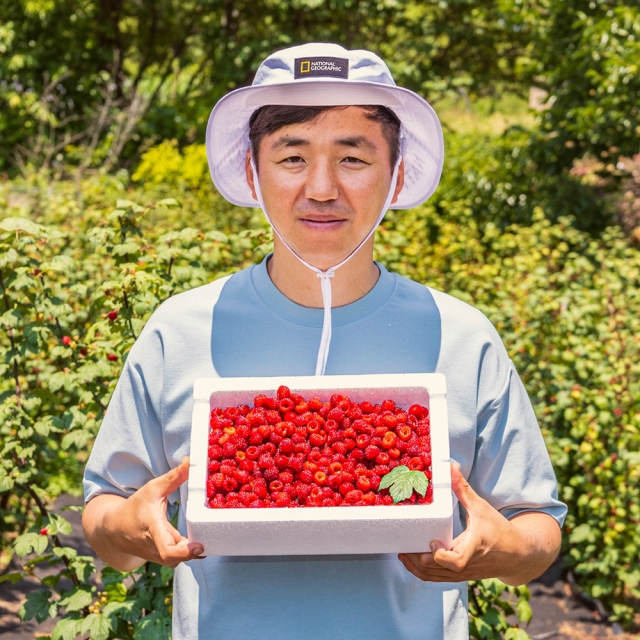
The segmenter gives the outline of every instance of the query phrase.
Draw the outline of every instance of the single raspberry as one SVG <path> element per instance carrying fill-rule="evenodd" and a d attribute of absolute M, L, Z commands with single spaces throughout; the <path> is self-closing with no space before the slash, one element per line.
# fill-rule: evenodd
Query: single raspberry
<path fill-rule="evenodd" d="M 279 473 L 279 480 L 285 484 L 293 482 L 294 477 L 292 472 L 287 470 Z"/>
<path fill-rule="evenodd" d="M 362 499 L 363 492 L 360 490 L 355 489 L 355 490 L 350 491 L 344 495 L 344 500 L 349 503 L 353 504 Z"/>
<path fill-rule="evenodd" d="M 332 449 L 335 453 L 339 454 L 344 455 L 346 454 L 348 449 L 347 448 L 346 444 L 343 442 L 336 442 L 332 444 Z"/>
<path fill-rule="evenodd" d="M 377 475 L 373 474 L 368 478 L 370 482 L 371 488 L 373 491 L 377 491 L 379 487 L 381 481 L 381 477 Z"/>
<path fill-rule="evenodd" d="M 341 495 L 345 496 L 349 492 L 354 490 L 354 485 L 351 483 L 347 482 L 343 482 L 339 487 L 339 491 Z"/>
<path fill-rule="evenodd" d="M 312 489 L 312 485 L 300 482 L 295 485 L 296 495 L 300 498 L 307 498 L 310 494 Z"/>
<path fill-rule="evenodd" d="M 356 482 L 356 486 L 360 491 L 365 492 L 369 491 L 371 488 L 371 482 L 369 478 L 365 476 L 360 476 Z"/>
<path fill-rule="evenodd" d="M 313 482 L 313 473 L 310 471 L 305 469 L 301 473 L 300 471 L 299 477 L 302 482 L 309 484 Z"/>
<path fill-rule="evenodd" d="M 40 535 L 48 535 L 48 529 L 46 528 L 41 528 L 40 533 Z"/>
<path fill-rule="evenodd" d="M 277 390 L 276 394 L 277 398 L 281 399 L 288 398 L 292 395 L 289 388 L 283 385 L 281 385 Z"/>
<path fill-rule="evenodd" d="M 414 404 L 409 407 L 407 413 L 414 416 L 419 419 L 426 417 L 429 413 L 428 409 L 418 404 Z"/>
<path fill-rule="evenodd" d="M 381 446 L 387 450 L 393 448 L 396 442 L 397 438 L 396 434 L 391 431 L 385 433 L 382 439 Z"/>
<path fill-rule="evenodd" d="M 359 407 L 363 413 L 364 414 L 371 414 L 373 411 L 373 407 L 372 403 L 368 402 L 364 402 L 360 403 Z"/>
<path fill-rule="evenodd" d="M 282 491 L 284 487 L 284 483 L 279 480 L 275 480 L 269 483 L 269 491 L 273 493 L 274 492 L 280 492 Z"/>
<path fill-rule="evenodd" d="M 393 428 L 397 427 L 398 423 L 396 416 L 395 416 L 391 414 L 387 414 L 382 416 L 382 420 L 381 420 L 383 425 L 388 428 Z"/>
<path fill-rule="evenodd" d="M 277 449 L 275 445 L 270 442 L 268 442 L 263 445 L 261 449 L 261 453 L 272 456 L 276 453 Z"/>
<path fill-rule="evenodd" d="M 278 479 L 279 475 L 279 469 L 275 465 L 264 470 L 263 475 L 264 479 L 269 482 Z"/>
<path fill-rule="evenodd" d="M 356 438 L 355 443 L 356 441 L 356 446 L 361 449 L 365 449 L 369 444 L 371 440 L 371 437 L 367 434 L 361 434 Z"/>
<path fill-rule="evenodd" d="M 394 412 L 396 408 L 396 403 L 392 400 L 386 399 L 388 400 L 383 401 L 381 407 L 382 411 L 389 411 Z"/>
<path fill-rule="evenodd" d="M 245 453 L 247 458 L 253 460 L 257 460 L 260 454 L 258 447 L 252 445 L 247 448 Z"/>
<path fill-rule="evenodd" d="M 325 432 L 319 432 L 317 433 L 312 433 L 309 438 L 309 442 L 311 446 L 318 447 L 322 446 L 327 440 Z"/>
<path fill-rule="evenodd" d="M 376 464 L 381 465 L 388 465 L 391 459 L 389 455 L 385 452 L 381 452 L 376 458 L 375 460 Z"/>
<path fill-rule="evenodd" d="M 222 487 L 224 490 L 228 492 L 233 491 L 237 488 L 239 484 L 237 480 L 235 478 L 227 476 L 224 479 Z"/>
<path fill-rule="evenodd" d="M 274 461 L 276 466 L 280 469 L 284 469 L 288 467 L 289 465 L 289 458 L 286 456 L 279 454 L 278 454 L 274 456 Z"/>
<path fill-rule="evenodd" d="M 117 355 L 113 354 L 108 354 L 107 357 L 108 360 L 111 361 L 117 361 Z"/>
<path fill-rule="evenodd" d="M 420 457 L 414 457 L 409 460 L 408 468 L 412 471 L 418 471 L 422 470 L 423 467 L 423 463 Z"/>
<path fill-rule="evenodd" d="M 397 428 L 397 432 L 399 439 L 406 442 L 406 441 L 410 440 L 413 434 L 411 427 L 405 425 Z"/>
<path fill-rule="evenodd" d="M 118 311 L 116 310 L 110 310 L 112 311 L 108 312 L 107 316 L 110 321 L 114 321 L 117 319 L 118 315 Z"/>
<path fill-rule="evenodd" d="M 380 449 L 376 446 L 369 446 L 365 449 L 364 453 L 365 457 L 369 460 L 374 460 L 380 453 Z"/>
<path fill-rule="evenodd" d="M 304 401 L 295 406 L 295 409 L 296 413 L 301 414 L 305 414 L 308 410 L 308 403 Z"/>
<path fill-rule="evenodd" d="M 304 462 L 303 458 L 295 456 L 291 456 L 289 459 L 289 466 L 294 472 L 299 473 L 302 471 Z"/>
<path fill-rule="evenodd" d="M 313 480 L 316 484 L 321 486 L 325 484 L 327 480 L 327 477 L 325 473 L 321 471 L 316 471 L 313 476 Z"/>
<path fill-rule="evenodd" d="M 267 487 L 263 484 L 258 484 L 258 482 L 254 483 L 253 492 L 259 497 L 257 498 L 264 499 L 268 494 Z"/>
<path fill-rule="evenodd" d="M 421 454 L 422 461 L 425 468 L 431 466 L 432 462 L 432 457 L 430 452 L 426 452 Z"/>
<path fill-rule="evenodd" d="M 350 458 L 356 461 L 361 461 L 365 459 L 365 454 L 363 450 L 358 448 L 354 448 L 349 455 L 350 455 Z"/>
<path fill-rule="evenodd" d="M 387 474 L 391 469 L 390 470 L 390 465 L 376 465 L 373 470 L 375 475 L 379 476 L 383 476 Z"/>

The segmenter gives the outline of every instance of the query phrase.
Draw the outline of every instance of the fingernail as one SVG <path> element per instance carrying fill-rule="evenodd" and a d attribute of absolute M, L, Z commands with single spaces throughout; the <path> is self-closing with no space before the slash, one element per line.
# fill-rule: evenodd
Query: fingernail
<path fill-rule="evenodd" d="M 203 547 L 199 545 L 195 545 L 195 546 L 191 548 L 191 552 L 195 555 L 200 555 L 204 552 L 204 548 Z"/>
<path fill-rule="evenodd" d="M 436 542 L 434 541 L 433 540 L 430 544 L 430 549 L 433 554 L 436 550 L 437 550 L 438 546 Z"/>

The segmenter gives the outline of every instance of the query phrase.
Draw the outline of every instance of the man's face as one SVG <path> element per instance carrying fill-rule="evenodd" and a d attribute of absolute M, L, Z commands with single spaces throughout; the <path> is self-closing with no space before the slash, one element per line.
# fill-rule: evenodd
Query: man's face
<path fill-rule="evenodd" d="M 392 174 L 389 147 L 383 135 L 381 124 L 367 118 L 362 108 L 351 106 L 327 111 L 314 122 L 287 126 L 263 138 L 260 144 L 258 161 L 260 186 L 266 208 L 275 227 L 291 247 L 309 263 L 321 269 L 332 267 L 348 256 L 368 234 L 379 215 L 389 191 Z M 397 199 L 403 183 L 403 174 L 401 165 L 393 201 Z M 247 179 L 257 200 L 248 156 L 247 161 Z"/>

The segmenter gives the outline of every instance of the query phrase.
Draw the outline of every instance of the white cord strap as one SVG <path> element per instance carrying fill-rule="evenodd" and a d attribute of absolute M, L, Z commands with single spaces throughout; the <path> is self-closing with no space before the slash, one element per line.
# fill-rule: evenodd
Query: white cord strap
<path fill-rule="evenodd" d="M 401 158 L 399 158 L 394 168 L 389 192 L 381 211 L 374 225 L 366 236 L 354 250 L 340 263 L 324 271 L 308 263 L 292 249 L 275 227 L 266 209 L 260 188 L 257 170 L 252 157 L 251 164 L 254 177 L 254 188 L 260 205 L 267 220 L 275 233 L 291 253 L 305 266 L 316 273 L 321 285 L 324 312 L 322 332 L 317 359 L 315 375 L 324 375 L 327 364 L 332 332 L 332 321 L 331 317 L 332 303 L 332 291 L 331 278 L 335 276 L 335 271 L 346 263 L 354 256 L 373 234 L 383 219 L 394 195 Z"/>

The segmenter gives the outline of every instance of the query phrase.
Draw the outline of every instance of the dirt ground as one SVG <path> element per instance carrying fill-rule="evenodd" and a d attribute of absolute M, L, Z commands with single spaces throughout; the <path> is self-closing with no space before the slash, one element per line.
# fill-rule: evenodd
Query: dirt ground
<path fill-rule="evenodd" d="M 615 640 L 640 640 L 640 635 L 619 634 L 619 630 L 599 620 L 596 612 L 592 611 L 572 597 L 569 585 L 562 580 L 561 564 L 557 562 L 539 579 L 530 584 L 533 618 L 527 630 L 533 640 L 598 640 L 615 637 Z M 39 587 L 39 583 L 35 579 L 31 582 L 23 581 L 14 586 L 9 583 L 0 583 L 0 637 L 4 640 L 33 640 L 34 636 L 50 634 L 55 621 L 49 620 L 39 625 L 33 621 L 21 623 L 18 617 L 18 611 L 28 592 Z M 67 510 L 64 515 L 72 522 L 73 532 L 71 536 L 62 537 L 62 542 L 78 549 L 81 554 L 90 555 L 91 551 L 82 534 L 79 514 Z M 61 503 L 57 507 L 79 502 L 71 499 Z"/>

